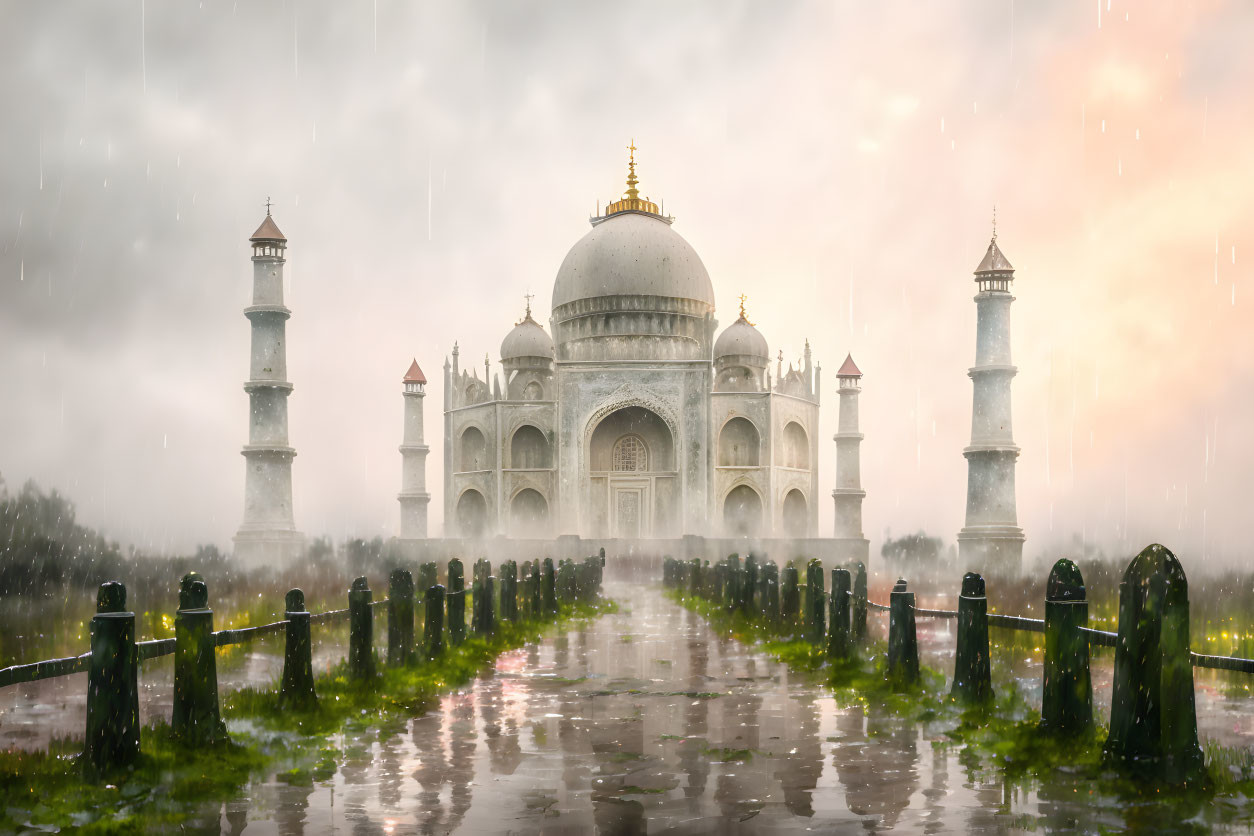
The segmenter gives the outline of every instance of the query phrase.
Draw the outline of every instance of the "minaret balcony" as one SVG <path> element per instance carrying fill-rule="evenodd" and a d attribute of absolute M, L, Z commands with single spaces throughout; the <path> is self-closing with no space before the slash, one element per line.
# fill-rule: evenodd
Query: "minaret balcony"
<path fill-rule="evenodd" d="M 849 440 L 862 441 L 866 437 L 861 432 L 839 432 L 833 435 L 833 441 Z"/>
<path fill-rule="evenodd" d="M 1003 443 L 995 441 L 986 441 L 982 442 L 973 440 L 972 444 L 963 449 L 963 456 L 969 458 L 973 455 L 984 453 L 1005 453 L 1012 454 L 1017 458 L 1021 449 L 1012 442 Z"/>
<path fill-rule="evenodd" d="M 281 305 L 266 305 L 252 305 L 245 308 L 244 311 L 245 316 L 251 320 L 256 316 L 263 316 L 274 315 L 279 316 L 286 320 L 290 318 L 291 314 L 291 310 L 285 306 Z"/>
<path fill-rule="evenodd" d="M 280 389 L 290 393 L 294 388 L 293 384 L 287 381 L 279 380 L 254 380 L 245 381 L 243 385 L 245 392 L 251 393 L 255 391 L 270 389 Z"/>
<path fill-rule="evenodd" d="M 968 369 L 968 376 L 973 378 L 980 374 L 986 374 L 999 373 L 1013 376 L 1017 374 L 1017 366 L 1009 364 L 990 364 L 975 366 Z"/>
<path fill-rule="evenodd" d="M 858 488 L 834 488 L 830 494 L 834 497 L 850 497 L 860 499 L 866 497 L 866 491 Z"/>

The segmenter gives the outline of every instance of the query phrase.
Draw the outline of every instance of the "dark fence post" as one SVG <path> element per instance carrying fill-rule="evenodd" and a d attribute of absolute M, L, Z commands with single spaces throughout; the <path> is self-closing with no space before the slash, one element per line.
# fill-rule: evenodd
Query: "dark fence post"
<path fill-rule="evenodd" d="M 743 595 L 742 590 L 743 578 L 740 558 L 738 553 L 733 553 L 726 558 L 728 567 L 725 582 L 725 608 L 732 612 L 739 607 Z"/>
<path fill-rule="evenodd" d="M 1093 727 L 1093 698 L 1090 671 L 1090 651 L 1087 637 L 1077 629 L 1088 625 L 1088 612 L 1085 586 L 1079 567 L 1065 557 L 1054 564 L 1047 580 L 1045 611 L 1045 651 L 1040 728 L 1051 733 L 1068 734 L 1086 732 Z"/>
<path fill-rule="evenodd" d="M 978 573 L 968 572 L 963 577 L 958 605 L 957 636 L 954 679 L 951 690 L 951 696 L 967 704 L 981 703 L 991 699 L 992 695 L 987 604 L 985 581 Z"/>
<path fill-rule="evenodd" d="M 888 676 L 895 687 L 908 687 L 918 682 L 920 673 L 915 618 L 915 594 L 907 590 L 907 581 L 899 579 L 890 594 L 890 624 L 888 654 Z"/>
<path fill-rule="evenodd" d="M 556 579 L 552 557 L 545 557 L 543 563 L 543 567 L 541 581 L 542 585 L 543 611 L 546 616 L 556 616 L 559 611 L 556 593 Z"/>
<path fill-rule="evenodd" d="M 841 568 L 832 569 L 831 593 L 829 610 L 830 618 L 827 653 L 830 659 L 843 661 L 851 656 L 850 617 L 850 603 L 851 577 L 848 570 Z"/>
<path fill-rule="evenodd" d="M 349 654 L 348 658 L 350 678 L 360 680 L 367 679 L 374 675 L 373 632 L 372 594 L 365 577 L 361 576 L 354 580 L 348 594 L 349 601 L 350 621 Z"/>
<path fill-rule="evenodd" d="M 712 602 L 716 604 L 722 604 L 726 593 L 727 583 L 727 561 L 724 559 L 716 562 L 713 568 L 713 573 L 711 593 L 709 597 Z"/>
<path fill-rule="evenodd" d="M 868 587 L 866 566 L 861 562 L 857 562 L 852 565 L 853 581 L 853 596 L 851 602 L 851 632 L 854 642 L 860 642 L 866 639 L 867 632 L 867 615 Z"/>
<path fill-rule="evenodd" d="M 447 614 L 450 643 L 455 646 L 460 644 L 464 641 L 466 634 L 465 607 L 465 583 L 463 563 L 459 558 L 454 558 L 449 561 L 448 567 Z"/>
<path fill-rule="evenodd" d="M 557 587 L 561 602 L 567 604 L 574 603 L 575 582 L 573 561 L 566 559 L 560 561 L 558 570 Z"/>
<path fill-rule="evenodd" d="M 687 595 L 694 597 L 699 595 L 702 585 L 702 579 L 701 562 L 699 558 L 693 558 L 690 562 L 691 567 L 690 574 L 690 582 Z"/>
<path fill-rule="evenodd" d="M 773 625 L 778 625 L 780 616 L 780 597 L 779 593 L 778 566 L 772 561 L 768 561 L 763 568 L 763 610 L 766 620 Z"/>
<path fill-rule="evenodd" d="M 532 561 L 529 576 L 530 591 L 529 596 L 529 617 L 534 620 L 539 619 L 544 611 L 541 571 L 541 563 L 539 559 Z"/>
<path fill-rule="evenodd" d="M 751 551 L 745 559 L 741 592 L 741 607 L 746 616 L 756 615 L 755 608 L 756 594 L 758 583 L 758 561 L 755 553 Z"/>
<path fill-rule="evenodd" d="M 781 622 L 791 628 L 795 628 L 800 602 L 798 570 L 792 564 L 786 564 L 782 570 L 782 579 L 780 603 Z"/>
<path fill-rule="evenodd" d="M 812 644 L 821 645 L 825 634 L 825 603 L 823 569 L 821 561 L 814 557 L 807 565 L 806 602 L 806 623 L 807 637 Z"/>
<path fill-rule="evenodd" d="M 88 672 L 88 691 L 84 761 L 95 770 L 104 771 L 133 764 L 138 757 L 140 749 L 137 676 L 139 662 L 135 639 L 135 614 L 126 610 L 126 587 L 118 582 L 106 582 L 99 587 L 96 614 L 91 621 L 91 655 Z"/>
<path fill-rule="evenodd" d="M 308 708 L 316 702 L 312 669 L 311 614 L 307 612 L 303 591 L 295 587 L 287 593 L 285 599 L 285 618 L 287 622 L 284 661 L 280 692 L 280 706 L 287 708 Z"/>
<path fill-rule="evenodd" d="M 444 620 L 445 588 L 439 584 L 434 584 L 425 591 L 425 622 L 424 626 L 426 657 L 430 660 L 442 655 L 444 648 Z"/>
<path fill-rule="evenodd" d="M 501 569 L 501 585 L 500 614 L 501 620 L 513 623 L 518 621 L 517 594 L 517 575 L 518 567 L 516 561 L 508 560 L 503 563 Z"/>
<path fill-rule="evenodd" d="M 207 586 L 199 573 L 191 572 L 184 576 L 180 584 L 179 607 L 175 617 L 174 698 L 171 727 L 174 735 L 190 745 L 211 744 L 226 738 L 226 730 L 220 716 L 216 669 L 216 640 L 213 634 L 213 612 L 208 606 Z"/>
<path fill-rule="evenodd" d="M 1112 692 L 1110 731 L 1104 750 L 1105 758 L 1150 778 L 1176 784 L 1198 781 L 1205 776 L 1204 758 L 1198 742 L 1189 629 L 1189 605 L 1186 575 L 1174 554 L 1157 543 L 1146 547 L 1129 565 L 1120 584 L 1119 619 Z"/>
<path fill-rule="evenodd" d="M 531 576 L 532 562 L 528 560 L 524 562 L 520 568 L 521 588 L 521 593 L 519 609 L 521 618 L 526 619 L 532 619 L 535 615 L 532 604 L 532 585 Z"/>
<path fill-rule="evenodd" d="M 472 594 L 471 599 L 470 630 L 475 635 L 481 635 L 485 632 L 483 611 L 485 600 L 484 586 L 485 584 L 484 559 L 480 558 L 472 566 L 471 588 Z"/>
<path fill-rule="evenodd" d="M 390 573 L 388 598 L 387 661 L 390 666 L 397 666 L 407 664 L 414 658 L 414 582 L 411 574 L 408 570 L 397 568 Z"/>

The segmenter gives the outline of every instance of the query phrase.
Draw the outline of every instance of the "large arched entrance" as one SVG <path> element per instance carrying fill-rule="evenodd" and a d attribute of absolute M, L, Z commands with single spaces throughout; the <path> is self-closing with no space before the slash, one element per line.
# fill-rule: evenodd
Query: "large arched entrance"
<path fill-rule="evenodd" d="M 794 489 L 788 492 L 784 499 L 782 510 L 782 519 L 785 536 L 796 538 L 801 538 L 807 536 L 808 524 L 808 505 L 804 496 L 800 490 Z"/>
<path fill-rule="evenodd" d="M 591 432 L 587 457 L 590 517 L 586 526 L 594 535 L 627 538 L 664 536 L 672 530 L 675 514 L 672 507 L 677 503 L 674 440 L 666 422 L 654 412 L 643 407 L 631 406 L 616 410 L 602 418 Z"/>
<path fill-rule="evenodd" d="M 536 490 L 528 488 L 517 492 L 510 505 L 511 513 L 511 531 L 513 536 L 523 538 L 540 538 L 548 535 L 548 504 L 544 497 Z"/>
<path fill-rule="evenodd" d="M 456 516 L 459 534 L 463 537 L 470 538 L 482 537 L 486 533 L 487 515 L 487 509 L 486 500 L 480 492 L 473 489 L 468 489 L 459 497 L 456 510 Z"/>
<path fill-rule="evenodd" d="M 761 529 L 762 517 L 762 501 L 758 493 L 751 487 L 742 484 L 732 489 L 725 498 L 723 512 L 725 533 L 729 536 L 757 536 Z"/>

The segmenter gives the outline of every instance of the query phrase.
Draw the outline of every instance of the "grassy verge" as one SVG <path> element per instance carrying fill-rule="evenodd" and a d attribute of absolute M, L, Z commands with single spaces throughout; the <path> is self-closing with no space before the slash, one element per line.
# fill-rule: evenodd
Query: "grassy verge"
<path fill-rule="evenodd" d="M 362 738 L 399 731 L 405 719 L 421 714 L 438 695 L 468 683 L 501 653 L 536 640 L 547 630 L 617 610 L 613 601 L 564 608 L 557 621 L 501 625 L 492 638 L 468 638 L 460 647 L 448 648 L 440 659 L 401 669 L 380 666 L 374 682 L 350 683 L 344 662 L 316 680 L 317 706 L 306 711 L 279 710 L 277 690 L 248 688 L 222 695 L 222 710 L 232 740 L 219 746 L 190 750 L 173 739 L 167 724 L 150 725 L 143 730 L 141 759 L 133 768 L 102 780 L 86 779 L 79 761 L 82 739 L 58 740 L 41 752 L 0 751 L 0 832 L 75 830 L 90 833 L 170 832 L 186 825 L 217 821 L 222 802 L 237 798 L 250 781 L 275 776 L 279 781 L 304 785 L 331 777 Z"/>
<path fill-rule="evenodd" d="M 863 645 L 857 658 L 847 663 L 831 663 L 820 648 L 792 635 L 792 628 L 768 625 L 701 598 L 687 597 L 677 590 L 666 590 L 667 597 L 705 618 L 716 631 L 757 647 L 795 670 L 810 671 L 824 681 L 840 707 L 860 706 L 867 715 L 893 715 L 904 721 L 923 724 L 936 747 L 953 747 L 973 781 L 982 773 L 994 771 L 1005 784 L 1082 791 L 1121 799 L 1154 800 L 1184 811 L 1209 802 L 1219 802 L 1227 819 L 1248 821 L 1254 814 L 1254 751 L 1209 743 L 1204 747 L 1209 781 L 1206 786 L 1176 788 L 1136 781 L 1103 765 L 1102 752 L 1108 730 L 1098 725 L 1088 734 L 1059 738 L 1039 732 L 1039 712 L 1028 703 L 1011 678 L 994 682 L 996 699 L 983 706 L 967 707 L 948 696 L 944 674 L 924 667 L 919 686 L 904 692 L 894 690 L 886 678 L 884 644 Z"/>

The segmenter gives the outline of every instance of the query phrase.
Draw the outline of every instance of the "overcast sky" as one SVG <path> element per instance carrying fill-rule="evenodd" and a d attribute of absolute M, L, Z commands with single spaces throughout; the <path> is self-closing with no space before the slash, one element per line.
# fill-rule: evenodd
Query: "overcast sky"
<path fill-rule="evenodd" d="M 1244 560 L 1254 471 L 1254 219 L 1253 6 L 1245 2 L 995 2 L 413 3 L 398 0 L 0 3 L 0 472 L 12 488 L 29 478 L 69 494 L 86 522 L 149 549 L 186 549 L 201 541 L 227 545 L 241 518 L 247 414 L 249 237 L 269 195 L 288 239 L 290 417 L 298 527 L 310 534 L 389 536 L 397 529 L 403 372 L 415 356 L 432 381 L 426 403 L 433 534 L 442 529 L 441 364 L 457 339 L 465 366 L 499 356 L 499 343 L 534 290 L 537 319 L 547 323 L 553 275 L 595 208 L 622 192 L 627 142 L 635 137 L 642 191 L 665 205 L 713 277 L 721 326 L 733 322 L 739 293 L 774 351 L 796 360 L 807 336 L 824 368 L 820 532 L 831 533 L 836 369 L 850 349 L 863 371 L 865 525 L 872 540 L 921 528 L 950 540 L 963 523 L 975 318 L 973 270 L 985 251 L 996 204 L 1000 245 L 1017 269 L 1013 315 L 1019 512 L 1029 555 L 1058 553 L 1072 535 L 1120 549 L 1159 540 L 1194 559 Z"/>

